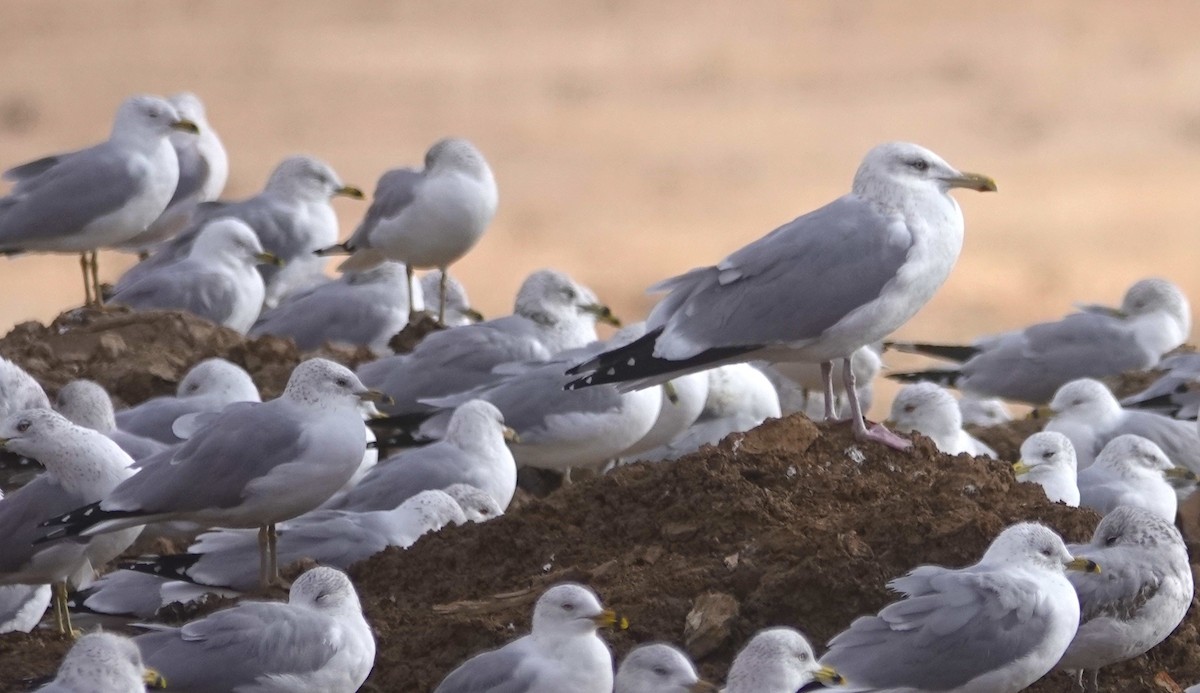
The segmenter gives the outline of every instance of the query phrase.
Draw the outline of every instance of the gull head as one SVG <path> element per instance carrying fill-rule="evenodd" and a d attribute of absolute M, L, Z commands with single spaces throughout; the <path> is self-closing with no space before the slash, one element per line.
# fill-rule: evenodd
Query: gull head
<path fill-rule="evenodd" d="M 466 518 L 463 510 L 457 501 L 446 492 L 439 490 L 425 490 L 405 500 L 394 512 L 400 515 L 413 517 L 420 534 L 438 530 L 449 524 L 465 524 Z"/>
<path fill-rule="evenodd" d="M 1108 388 L 1101 382 L 1087 377 L 1066 383 L 1057 390 L 1049 405 L 1050 410 L 1058 417 L 1081 420 L 1098 423 L 1109 420 L 1120 413 L 1121 406 Z"/>
<path fill-rule="evenodd" d="M 114 410 L 110 396 L 102 386 L 91 380 L 80 379 L 69 382 L 60 389 L 55 399 L 55 409 L 66 418 L 77 425 L 107 434 L 116 427 Z"/>
<path fill-rule="evenodd" d="M 979 564 L 1001 566 L 1017 565 L 1060 573 L 1068 569 L 1089 572 L 1100 572 L 1095 562 L 1073 557 L 1059 535 L 1043 524 L 1026 522 L 1012 525 L 1001 532 L 987 549 Z"/>
<path fill-rule="evenodd" d="M 894 398 L 889 418 L 895 425 L 898 432 L 907 432 L 916 431 L 936 439 L 955 435 L 962 427 L 961 413 L 953 396 L 945 389 L 933 383 L 921 382 L 908 385 L 900 389 Z"/>
<path fill-rule="evenodd" d="M 330 567 L 322 566 L 311 569 L 300 576 L 292 585 L 289 592 L 288 603 L 318 610 L 361 612 L 361 604 L 353 584 L 343 571 Z"/>
<path fill-rule="evenodd" d="M 176 110 L 181 117 L 191 121 L 202 129 L 207 125 L 205 105 L 196 94 L 189 92 L 181 92 L 168 97 L 168 101 Z"/>
<path fill-rule="evenodd" d="M 551 326 L 565 322 L 573 322 L 581 319 L 593 322 L 599 321 L 619 327 L 620 322 L 606 305 L 601 304 L 595 294 L 589 289 L 579 284 L 563 273 L 555 270 L 544 269 L 536 271 L 527 277 L 518 291 L 514 308 L 514 312 L 540 324 Z"/>
<path fill-rule="evenodd" d="M 614 684 L 614 693 L 697 693 L 707 691 L 718 691 L 717 687 L 699 678 L 692 663 L 685 654 L 675 647 L 662 643 L 650 643 L 636 648 L 629 652 L 618 668 Z"/>
<path fill-rule="evenodd" d="M 445 171 L 464 173 L 477 177 L 485 177 L 491 180 L 492 176 L 490 168 L 481 152 L 468 140 L 460 138 L 451 137 L 439 140 L 428 149 L 425 158 L 425 170 L 429 173 L 439 173 Z"/>
<path fill-rule="evenodd" d="M 820 665 L 809 642 L 802 634 L 792 628 L 776 627 L 758 631 L 738 654 L 732 664 L 727 679 L 727 690 L 748 693 L 752 691 L 796 690 L 816 680 L 826 684 L 841 684 L 841 675 L 831 668 Z"/>
<path fill-rule="evenodd" d="M 1147 278 L 1137 282 L 1129 288 L 1123 298 L 1120 313 L 1132 317 L 1156 313 L 1164 313 L 1174 321 L 1179 329 L 1179 343 L 1183 342 L 1190 331 L 1191 312 L 1189 303 L 1183 292 L 1172 282 L 1158 278 Z"/>
<path fill-rule="evenodd" d="M 1020 448 L 1020 460 L 1013 465 L 1014 473 L 1019 481 L 1023 481 L 1026 476 L 1037 478 L 1048 474 L 1065 472 L 1074 476 L 1077 468 L 1077 459 L 1075 450 L 1070 440 L 1063 434 L 1051 431 L 1044 431 L 1032 435 L 1023 442 Z"/>
<path fill-rule="evenodd" d="M 855 175 L 853 189 L 855 193 L 871 198 L 895 190 L 917 191 L 921 190 L 934 191 L 943 194 L 955 188 L 964 188 L 983 192 L 996 190 L 996 184 L 992 179 L 981 174 L 962 172 L 952 166 L 932 151 L 915 144 L 904 142 L 889 142 L 876 146 L 867 153 Z"/>
<path fill-rule="evenodd" d="M 444 439 L 454 443 L 467 445 L 486 436 L 491 440 L 502 442 L 512 431 L 505 426 L 503 413 L 493 404 L 481 399 L 472 399 L 455 408 L 448 421 Z"/>
<path fill-rule="evenodd" d="M 270 175 L 265 190 L 307 201 L 325 201 L 334 196 L 342 195 L 356 199 L 364 199 L 364 195 L 358 187 L 345 185 L 335 171 L 326 163 L 314 157 L 305 155 L 293 155 L 280 162 Z"/>
<path fill-rule="evenodd" d="M 964 425 L 969 424 L 984 426 L 990 426 L 999 425 L 1012 420 L 1012 415 L 1003 401 L 998 398 L 987 398 L 967 393 L 959 399 L 958 404 Z"/>
<path fill-rule="evenodd" d="M 1142 508 L 1125 505 L 1121 505 L 1109 512 L 1099 523 L 1089 544 L 1089 548 L 1101 549 L 1113 547 L 1155 547 L 1167 545 L 1178 547 L 1186 554 L 1186 548 L 1182 537 L 1178 529 L 1158 514 Z"/>
<path fill-rule="evenodd" d="M 236 266 L 241 266 L 252 269 L 256 264 L 272 264 L 278 266 L 283 263 L 278 257 L 265 251 L 258 237 L 246 223 L 236 218 L 227 217 L 216 219 L 202 228 L 196 238 L 189 256 L 208 261 L 224 262 Z"/>
<path fill-rule="evenodd" d="M 64 684 L 64 689 L 77 690 L 89 689 L 100 690 L 142 690 L 147 686 L 154 688 L 164 688 L 166 683 L 158 673 L 145 667 L 139 648 L 128 638 L 113 633 L 98 632 L 85 635 L 79 638 L 65 657 L 58 671 L 55 681 Z"/>
<path fill-rule="evenodd" d="M 1175 467 L 1167 456 L 1157 444 L 1150 440 L 1134 434 L 1124 434 L 1110 440 L 1099 453 L 1093 463 L 1094 466 L 1117 470 L 1125 474 L 1144 474 L 1148 472 L 1163 474 L 1175 471 Z"/>
<path fill-rule="evenodd" d="M 222 358 L 211 358 L 200 362 L 191 368 L 177 386 L 177 397 L 207 396 L 211 395 L 220 397 L 225 403 L 240 401 L 260 401 L 260 395 L 249 374 L 239 366 Z"/>
<path fill-rule="evenodd" d="M 626 622 L 614 612 L 603 608 L 597 596 L 591 589 L 576 583 L 561 583 L 548 588 L 535 603 L 532 621 L 532 631 L 535 638 L 557 638 L 592 634 L 600 627 L 621 625 Z"/>
<path fill-rule="evenodd" d="M 353 372 L 344 366 L 322 358 L 313 358 L 300 363 L 292 372 L 283 395 L 296 402 L 325 407 L 351 407 L 357 414 L 363 401 L 383 402 L 388 398 L 379 391 L 368 389 Z"/>
<path fill-rule="evenodd" d="M 48 444 L 53 444 L 69 432 L 79 428 L 54 410 L 37 408 L 14 413 L 0 423 L 0 449 L 6 450 L 38 459 Z"/>
<path fill-rule="evenodd" d="M 199 130 L 195 123 L 181 116 L 174 106 L 162 98 L 146 95 L 136 95 L 125 100 L 118 109 L 112 131 L 111 137 L 117 139 L 144 142 L 157 142 L 176 131 L 186 132 L 196 134 Z"/>
<path fill-rule="evenodd" d="M 485 522 L 500 516 L 504 511 L 496 499 L 486 492 L 474 486 L 462 483 L 458 483 L 444 488 L 444 492 L 457 502 L 465 515 L 465 520 L 469 522 Z"/>

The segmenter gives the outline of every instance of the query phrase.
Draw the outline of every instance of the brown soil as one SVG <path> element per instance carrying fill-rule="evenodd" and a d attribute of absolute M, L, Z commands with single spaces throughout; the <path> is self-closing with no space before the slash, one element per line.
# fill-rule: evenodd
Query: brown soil
<path fill-rule="evenodd" d="M 564 579 L 585 582 L 630 619 L 630 629 L 605 635 L 619 656 L 637 643 L 662 639 L 686 645 L 707 677 L 721 680 L 738 648 L 760 627 L 783 624 L 800 627 L 819 646 L 861 614 L 875 611 L 891 599 L 885 582 L 922 563 L 971 564 L 1003 526 L 1022 520 L 1042 520 L 1073 541 L 1087 539 L 1098 518 L 1093 512 L 1049 504 L 1036 486 L 1015 483 L 1006 463 L 940 455 L 928 440 L 919 439 L 911 454 L 854 444 L 846 427 L 818 426 L 801 417 L 775 421 L 672 464 L 628 466 L 606 476 L 588 478 L 539 498 L 531 497 L 507 515 L 487 524 L 450 528 L 423 539 L 407 551 L 392 550 L 354 567 L 351 572 L 380 643 L 376 665 L 365 691 L 427 691 L 463 658 L 528 630 L 531 603 L 545 586 Z M 220 355 L 247 366 L 267 395 L 278 391 L 299 354 L 291 343 L 276 339 L 244 340 L 230 332 L 175 314 L 132 315 L 117 313 L 66 315 L 48 329 L 26 323 L 0 341 L 0 353 L 21 363 L 53 390 L 69 377 L 94 377 L 127 404 L 172 389 L 182 371 L 201 358 Z M 1150 680 L 1163 671 L 1185 684 L 1200 680 L 1199 617 L 1193 612 L 1173 637 L 1145 656 L 1103 672 L 1103 691 L 1156 691 Z M 25 690 L 34 678 L 51 674 L 69 644 L 55 635 L 0 635 L 0 690 Z M 1038 422 L 1027 420 L 979 433 L 1008 457 Z M 1029 690 L 1042 693 L 1074 691 L 1066 676 L 1057 673 Z M 165 620 L 175 623 L 224 604 L 162 613 Z M 352 364 L 364 355 L 336 350 L 325 354 Z"/>

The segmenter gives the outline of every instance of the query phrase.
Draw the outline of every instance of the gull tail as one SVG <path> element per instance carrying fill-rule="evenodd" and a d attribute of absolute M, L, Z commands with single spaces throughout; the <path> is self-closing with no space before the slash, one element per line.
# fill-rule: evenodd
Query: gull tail
<path fill-rule="evenodd" d="M 687 359 L 673 360 L 656 357 L 653 352 L 657 338 L 662 334 L 662 328 L 658 328 L 629 344 L 601 354 L 566 371 L 567 375 L 585 375 L 566 384 L 563 389 L 570 390 L 602 384 L 625 384 L 621 390 L 638 389 L 665 382 L 673 378 L 727 363 L 738 361 L 740 356 L 760 349 L 758 345 L 712 348 Z"/>
<path fill-rule="evenodd" d="M 37 526 L 53 528 L 44 536 L 34 541 L 34 545 L 62 538 L 82 535 L 87 536 L 122 529 L 133 525 L 118 522 L 125 519 L 144 517 L 142 512 L 121 510 L 107 511 L 100 508 L 101 502 L 97 502 L 43 522 Z"/>
<path fill-rule="evenodd" d="M 185 581 L 194 584 L 199 584 L 189 575 L 188 570 L 200 560 L 204 554 L 190 553 L 180 553 L 182 554 L 155 556 L 150 555 L 127 561 L 123 561 L 118 564 L 119 568 L 170 579 Z"/>
<path fill-rule="evenodd" d="M 982 351 L 977 347 L 965 345 L 944 345 L 910 342 L 883 342 L 884 350 L 892 350 L 904 353 L 918 354 L 951 361 L 959 363 L 963 363 Z"/>
<path fill-rule="evenodd" d="M 885 375 L 889 379 L 904 383 L 932 382 L 945 387 L 956 387 L 958 379 L 963 375 L 957 370 L 928 370 L 926 371 L 892 373 Z"/>

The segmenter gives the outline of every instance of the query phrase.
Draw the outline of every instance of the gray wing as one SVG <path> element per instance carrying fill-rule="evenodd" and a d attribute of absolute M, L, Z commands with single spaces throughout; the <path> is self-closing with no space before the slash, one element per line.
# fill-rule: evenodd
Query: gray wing
<path fill-rule="evenodd" d="M 422 491 L 443 489 L 456 483 L 469 483 L 463 472 L 471 467 L 472 461 L 466 453 L 449 443 L 439 442 L 428 446 L 403 452 L 381 462 L 371 469 L 355 487 L 347 493 L 339 505 L 339 509 L 360 512 L 392 510 Z"/>
<path fill-rule="evenodd" d="M 46 156 L 29 162 L 12 167 L 0 175 L 0 179 L 11 181 L 19 184 L 24 181 L 38 177 L 74 154 L 79 153 L 76 151 Z"/>
<path fill-rule="evenodd" d="M 1081 609 L 1081 625 L 1097 618 L 1107 617 L 1124 621 L 1132 620 L 1146 603 L 1157 593 L 1163 582 L 1165 564 L 1157 564 L 1153 557 L 1123 546 L 1099 549 L 1089 544 L 1069 546 L 1072 555 L 1081 555 L 1092 559 L 1102 566 L 1102 573 L 1084 573 L 1080 571 L 1069 571 L 1067 575 L 1079 598 Z"/>
<path fill-rule="evenodd" d="M 42 243 L 78 233 L 90 222 L 123 206 L 140 191 L 141 181 L 132 176 L 127 165 L 127 157 L 114 147 L 105 143 L 64 157 L 38 174 L 21 178 L 8 197 L 0 199 L 0 248 L 17 250 L 25 248 L 40 249 Z"/>
<path fill-rule="evenodd" d="M 367 286 L 352 287 L 340 282 L 332 282 L 321 286 L 263 313 L 250 332 L 250 336 L 269 334 L 292 338 L 301 350 L 313 350 L 328 342 L 367 346 L 378 340 L 383 329 L 398 331 L 396 313 L 400 309 L 396 295 Z M 407 312 L 406 297 L 398 296 L 406 301 L 402 309 Z"/>
<path fill-rule="evenodd" d="M 912 595 L 883 609 L 878 615 L 857 618 L 848 629 L 830 641 L 830 649 L 820 662 L 836 667 L 851 687 L 873 687 L 890 689 L 952 690 L 983 673 L 998 669 L 1029 653 L 1039 644 L 1050 622 L 1046 606 L 1021 596 L 1023 591 L 1036 592 L 1038 585 L 1024 581 L 1002 582 L 993 576 L 926 566 L 892 582 L 892 586 Z"/>
<path fill-rule="evenodd" d="M 172 687 L 181 690 L 234 690 L 239 686 L 246 686 L 265 675 L 310 672 L 324 666 L 344 644 L 330 635 L 327 618 L 308 610 L 272 602 L 244 602 L 236 607 L 216 612 L 203 619 L 186 624 L 182 628 L 150 633 L 134 638 L 147 665 L 159 671 Z"/>
<path fill-rule="evenodd" d="M 564 385 L 572 379 L 563 375 L 563 365 L 557 361 L 529 372 L 512 376 L 496 387 L 473 394 L 492 403 L 503 413 L 505 424 L 517 431 L 522 444 L 535 444 L 549 440 L 561 440 L 565 432 L 550 428 L 550 417 L 577 414 L 587 415 L 619 410 L 623 404 L 622 395 L 614 385 L 602 385 L 574 390 L 565 390 Z"/>
<path fill-rule="evenodd" d="M 232 315 L 237 299 L 237 289 L 226 275 L 205 270 L 199 263 L 185 260 L 162 271 L 148 274 L 141 279 L 117 291 L 110 300 L 113 304 L 126 305 L 138 310 L 183 310 L 217 323 L 221 324 Z"/>
<path fill-rule="evenodd" d="M 59 542 L 35 545 L 34 541 L 46 535 L 47 530 L 37 526 L 43 521 L 71 511 L 89 503 L 91 499 L 69 492 L 47 473 L 42 473 L 23 487 L 0 500 L 0 551 L 0 574 L 18 572 L 39 552 L 55 548 Z"/>
<path fill-rule="evenodd" d="M 170 207 L 178 202 L 199 194 L 210 176 L 210 170 L 208 162 L 195 146 L 178 147 L 174 146 L 179 163 L 179 177 L 175 191 L 168 205 Z"/>
<path fill-rule="evenodd" d="M 424 177 L 422 172 L 409 168 L 391 170 L 383 174 L 379 180 L 371 203 L 361 223 L 347 242 L 348 246 L 355 249 L 370 247 L 369 235 L 381 220 L 396 216 L 415 199 L 417 187 Z"/>
<path fill-rule="evenodd" d="M 1174 465 L 1183 467 L 1200 473 L 1200 431 L 1193 422 L 1177 420 L 1163 415 L 1134 410 L 1127 411 L 1122 424 L 1114 435 L 1123 434 L 1135 434 L 1151 440 L 1161 448 Z"/>
<path fill-rule="evenodd" d="M 912 235 L 898 218 L 885 218 L 851 194 L 798 218 L 736 252 L 715 266 L 698 269 L 664 282 L 651 289 L 671 292 L 654 310 L 647 322 L 648 332 L 662 325 L 665 331 L 657 343 L 675 342 L 693 346 L 692 354 L 672 353 L 665 356 L 678 360 L 712 348 L 785 343 L 816 338 L 851 311 L 875 299 L 905 261 L 912 244 Z"/>
<path fill-rule="evenodd" d="M 208 398 L 196 398 L 158 397 L 146 401 L 132 408 L 116 412 L 115 416 L 118 428 L 128 433 L 152 439 L 167 444 L 174 444 L 180 442 L 171 429 L 172 424 L 181 416 L 203 410 L 200 400 Z"/>
<path fill-rule="evenodd" d="M 88 588 L 80 592 L 76 597 L 83 607 L 101 613 L 131 615 L 140 618 L 151 618 L 163 605 L 160 589 L 167 580 L 156 576 L 130 570 L 115 570 L 103 576 Z"/>
<path fill-rule="evenodd" d="M 110 436 L 119 447 L 135 460 L 145 459 L 166 449 L 168 445 L 152 438 L 132 434 L 118 429 L 113 431 Z"/>
<path fill-rule="evenodd" d="M 433 693 L 527 693 L 534 686 L 536 673 L 525 667 L 518 674 L 518 668 L 525 656 L 521 648 L 513 647 L 521 640 L 499 649 L 481 653 L 469 659 L 453 671 L 439 684 Z"/>

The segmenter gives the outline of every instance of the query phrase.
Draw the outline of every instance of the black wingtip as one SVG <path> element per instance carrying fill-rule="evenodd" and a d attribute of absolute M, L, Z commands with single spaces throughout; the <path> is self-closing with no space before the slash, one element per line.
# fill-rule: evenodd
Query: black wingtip
<path fill-rule="evenodd" d="M 657 328 L 631 343 L 604 353 L 567 371 L 567 375 L 587 374 L 566 384 L 563 389 L 571 390 L 598 385 L 623 383 L 633 381 L 648 381 L 661 377 L 674 377 L 736 360 L 740 356 L 760 349 L 762 345 L 753 345 L 710 348 L 690 358 L 675 360 L 660 358 L 654 354 L 657 340 L 664 328 Z"/>
<path fill-rule="evenodd" d="M 884 349 L 907 353 L 918 354 L 960 363 L 967 361 L 976 355 L 981 351 L 978 347 L 966 345 L 949 345 L 908 342 L 884 342 Z"/>
<path fill-rule="evenodd" d="M 961 375 L 961 371 L 953 370 L 929 370 L 925 371 L 890 373 L 886 375 L 887 378 L 898 382 L 907 383 L 930 382 L 947 387 L 954 387 Z"/>
<path fill-rule="evenodd" d="M 354 252 L 354 250 L 349 244 L 349 242 L 342 242 L 344 243 L 337 244 L 312 251 L 314 255 L 321 256 L 325 256 L 346 254 L 350 254 Z"/>
<path fill-rule="evenodd" d="M 144 556 L 132 560 L 118 562 L 119 568 L 159 577 L 183 580 L 189 582 L 193 582 L 187 571 L 201 559 L 204 554 L 188 553 L 159 556 L 152 555 Z"/>
<path fill-rule="evenodd" d="M 34 545 L 66 537 L 78 536 L 91 527 L 105 521 L 129 517 L 134 517 L 143 514 L 135 511 L 105 511 L 100 508 L 100 501 L 42 522 L 37 526 L 42 528 L 55 527 L 42 537 L 34 541 Z"/>

